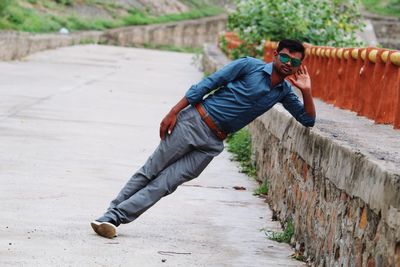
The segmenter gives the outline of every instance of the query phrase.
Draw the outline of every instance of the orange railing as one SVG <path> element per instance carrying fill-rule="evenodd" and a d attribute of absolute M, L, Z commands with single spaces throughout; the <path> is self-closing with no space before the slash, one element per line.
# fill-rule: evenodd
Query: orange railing
<path fill-rule="evenodd" d="M 400 51 L 372 47 L 364 48 L 341 48 L 307 45 L 304 63 L 309 71 L 313 85 L 313 96 L 337 107 L 354 111 L 360 116 L 364 116 L 373 120 L 377 123 L 389 124 L 393 124 L 396 129 L 400 129 Z M 273 52 L 277 46 L 276 42 L 266 41 L 264 47 L 264 60 L 268 62 L 273 60 Z M 240 41 L 234 33 L 230 33 L 227 39 L 227 50 L 230 51 L 237 46 Z"/>

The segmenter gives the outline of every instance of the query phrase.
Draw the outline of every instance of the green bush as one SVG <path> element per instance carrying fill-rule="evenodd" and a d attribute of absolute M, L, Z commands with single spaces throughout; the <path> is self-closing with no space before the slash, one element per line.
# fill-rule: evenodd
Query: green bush
<path fill-rule="evenodd" d="M 0 15 L 3 16 L 5 14 L 6 10 L 7 9 L 11 2 L 11 0 L 0 0 Z"/>
<path fill-rule="evenodd" d="M 27 17 L 31 16 L 31 12 L 27 11 L 29 10 L 19 8 L 18 6 L 10 5 L 7 9 L 7 13 L 6 17 L 7 17 L 9 22 L 13 24 L 18 25 L 22 24 L 26 18 Z"/>
<path fill-rule="evenodd" d="M 18 29 L 22 31 L 31 32 L 48 32 L 57 31 L 60 27 L 60 25 L 50 16 L 45 15 L 47 16 L 27 15 L 29 16 L 26 16 L 22 23 L 18 25 Z"/>
<path fill-rule="evenodd" d="M 229 14 L 228 23 L 228 29 L 237 32 L 243 41 L 248 44 L 253 44 L 255 48 L 253 52 L 244 46 L 238 49 L 245 50 L 237 54 L 240 56 L 247 53 L 256 56 L 261 56 L 263 49 L 263 40 L 269 40 L 278 41 L 285 38 L 289 38 L 296 39 L 316 45 L 323 45 L 339 47 L 361 45 L 356 39 L 356 32 L 364 26 L 359 10 L 359 0 L 349 0 L 345 1 L 335 0 L 248 0 L 244 1 L 237 0 L 237 10 Z"/>

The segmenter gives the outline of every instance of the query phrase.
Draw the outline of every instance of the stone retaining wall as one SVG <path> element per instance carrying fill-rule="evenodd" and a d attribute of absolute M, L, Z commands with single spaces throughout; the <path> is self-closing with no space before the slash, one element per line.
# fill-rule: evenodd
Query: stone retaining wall
<path fill-rule="evenodd" d="M 258 176 L 269 183 L 269 196 L 272 208 L 281 221 L 292 220 L 295 226 L 295 239 L 298 249 L 314 260 L 317 266 L 400 266 L 400 176 L 386 170 L 358 151 L 337 143 L 313 130 L 303 127 L 287 114 L 275 109 L 253 122 L 250 126 Z"/>
<path fill-rule="evenodd" d="M 398 152 L 400 132 L 380 126 L 373 125 L 370 121 L 339 110 L 316 100 L 318 117 L 315 127 L 310 129 L 302 126 L 291 117 L 279 104 L 249 125 L 252 137 L 252 143 L 259 179 L 268 183 L 270 204 L 280 222 L 293 221 L 295 230 L 294 241 L 297 250 L 314 261 L 314 266 L 374 266 L 391 267 L 400 266 L 400 160 Z M 215 46 L 206 45 L 204 50 L 205 70 L 210 74 L 228 61 Z M 379 152 L 373 143 L 380 142 Z M 363 140 L 361 136 L 371 136 Z"/>
<path fill-rule="evenodd" d="M 33 53 L 49 49 L 79 44 L 90 43 L 96 43 L 127 46 L 139 46 L 147 44 L 156 46 L 159 45 L 170 45 L 182 47 L 200 47 L 206 42 L 216 42 L 219 33 L 225 29 L 227 19 L 226 15 L 222 15 L 200 19 L 153 25 L 127 27 L 109 30 L 103 32 L 93 31 L 73 33 L 64 35 L 60 34 L 33 34 L 17 32 L 0 32 L 0 60 L 13 60 L 22 58 Z"/>
<path fill-rule="evenodd" d="M 105 43 L 115 45 L 126 46 L 150 44 L 151 45 L 171 45 L 181 47 L 202 47 L 205 42 L 216 43 L 219 33 L 225 30 L 227 19 L 226 14 L 214 17 L 206 18 L 196 20 L 192 20 L 176 23 L 172 23 L 153 25 L 128 27 L 110 30 L 103 36 Z"/>
<path fill-rule="evenodd" d="M 54 34 L 32 34 L 21 32 L 0 32 L 0 60 L 13 60 L 22 58 L 33 53 L 45 50 L 88 42 L 96 43 L 99 42 L 102 32 L 86 32 L 74 33 L 66 35 Z"/>

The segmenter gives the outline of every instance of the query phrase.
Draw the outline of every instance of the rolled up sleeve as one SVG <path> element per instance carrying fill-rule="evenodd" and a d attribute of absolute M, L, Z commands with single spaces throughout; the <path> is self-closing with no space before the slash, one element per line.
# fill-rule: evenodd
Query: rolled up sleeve
<path fill-rule="evenodd" d="M 298 96 L 294 93 L 292 89 L 291 89 L 287 95 L 285 96 L 281 102 L 285 109 L 288 110 L 291 115 L 299 122 L 304 126 L 309 127 L 313 127 L 315 123 L 315 118 L 312 117 L 305 112 L 303 103 L 300 101 Z"/>
<path fill-rule="evenodd" d="M 246 73 L 248 64 L 248 57 L 232 61 L 219 70 L 207 77 L 200 81 L 199 83 L 192 86 L 190 88 L 186 93 L 185 96 L 190 104 L 193 105 L 201 101 L 205 95 L 214 90 L 222 86 L 226 85 L 230 82 L 236 79 Z"/>

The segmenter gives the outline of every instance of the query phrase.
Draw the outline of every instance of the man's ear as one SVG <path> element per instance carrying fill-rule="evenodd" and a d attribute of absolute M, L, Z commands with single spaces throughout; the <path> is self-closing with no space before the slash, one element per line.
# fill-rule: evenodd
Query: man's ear
<path fill-rule="evenodd" d="M 277 59 L 278 54 L 277 50 L 274 50 L 273 53 L 273 62 L 277 62 L 278 58 Z"/>

